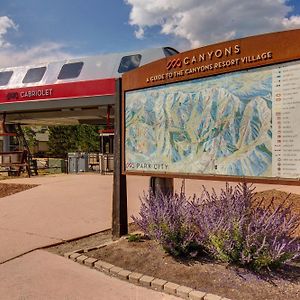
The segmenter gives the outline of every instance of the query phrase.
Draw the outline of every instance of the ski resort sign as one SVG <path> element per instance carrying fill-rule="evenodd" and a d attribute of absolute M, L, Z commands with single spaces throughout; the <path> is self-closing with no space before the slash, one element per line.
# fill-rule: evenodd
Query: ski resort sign
<path fill-rule="evenodd" d="M 194 74 L 204 73 L 208 71 L 224 69 L 229 69 L 233 66 L 246 66 L 255 62 L 264 61 L 272 59 L 272 51 L 266 51 L 262 53 L 258 53 L 254 55 L 231 58 L 231 57 L 241 53 L 241 46 L 237 44 L 223 49 L 218 49 L 214 51 L 209 51 L 206 53 L 193 54 L 192 56 L 187 55 L 183 59 L 179 58 L 175 58 L 168 60 L 166 68 L 168 72 L 160 74 L 155 74 L 145 79 L 147 83 L 162 81 L 169 79 L 188 76 Z M 216 59 L 214 63 L 212 63 L 212 59 Z"/>
<path fill-rule="evenodd" d="M 127 174 L 138 174 L 174 177 L 211 178 L 225 180 L 238 180 L 242 177 L 254 181 L 265 181 L 298 184 L 300 176 L 300 120 L 298 116 L 300 112 L 300 47 L 297 42 L 300 38 L 300 30 L 290 31 L 252 37 L 193 50 L 155 62 L 123 75 L 123 135 L 124 139 L 123 172 Z"/>

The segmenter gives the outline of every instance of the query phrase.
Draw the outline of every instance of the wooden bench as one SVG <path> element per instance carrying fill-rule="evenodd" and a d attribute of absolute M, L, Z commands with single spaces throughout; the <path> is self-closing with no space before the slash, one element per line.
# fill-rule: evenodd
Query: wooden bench
<path fill-rule="evenodd" d="M 23 151 L 4 152 L 0 152 L 0 168 L 5 170 L 1 170 L 1 171 L 15 174 L 16 176 L 20 176 L 22 170 L 25 168 L 27 172 L 29 177 L 30 177 L 30 167 L 27 158 L 27 151 L 25 150 Z"/>

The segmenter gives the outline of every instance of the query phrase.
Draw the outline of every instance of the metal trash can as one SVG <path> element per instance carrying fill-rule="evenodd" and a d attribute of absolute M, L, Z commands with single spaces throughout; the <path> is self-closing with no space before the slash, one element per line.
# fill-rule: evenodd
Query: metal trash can
<path fill-rule="evenodd" d="M 87 172 L 88 170 L 88 154 L 86 153 L 82 153 L 77 152 L 73 153 L 68 153 L 68 173 L 74 173 L 83 172 Z"/>
<path fill-rule="evenodd" d="M 100 173 L 103 174 L 107 172 L 107 156 L 105 154 L 101 154 L 99 158 L 100 166 Z"/>
<path fill-rule="evenodd" d="M 114 155 L 112 154 L 100 154 L 99 158 L 100 164 L 100 173 L 103 174 L 110 173 L 114 171 Z"/>
<path fill-rule="evenodd" d="M 78 153 L 68 153 L 68 173 L 77 173 L 78 171 Z"/>
<path fill-rule="evenodd" d="M 79 153 L 78 158 L 78 172 L 88 172 L 89 168 L 88 163 L 88 154 L 86 153 Z"/>
<path fill-rule="evenodd" d="M 107 164 L 108 172 L 113 172 L 114 170 L 114 156 L 113 154 L 109 154 L 108 156 L 107 154 Z"/>

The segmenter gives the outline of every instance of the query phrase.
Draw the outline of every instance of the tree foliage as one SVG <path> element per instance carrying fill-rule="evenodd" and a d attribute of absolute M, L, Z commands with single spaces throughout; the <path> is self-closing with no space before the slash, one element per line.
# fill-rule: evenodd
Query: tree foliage
<path fill-rule="evenodd" d="M 28 146 L 32 152 L 33 153 L 35 152 L 35 148 L 38 147 L 39 143 L 40 142 L 39 137 L 41 134 L 46 134 L 47 136 L 48 131 L 48 127 L 46 126 L 30 126 L 22 125 L 21 127 Z M 25 143 L 21 142 L 21 145 L 24 146 L 23 144 Z"/>
<path fill-rule="evenodd" d="M 57 157 L 65 157 L 68 152 L 78 152 L 76 151 L 85 152 L 92 152 L 99 151 L 99 136 L 98 131 L 101 127 L 94 125 L 74 125 L 70 126 L 49 126 L 49 155 Z"/>

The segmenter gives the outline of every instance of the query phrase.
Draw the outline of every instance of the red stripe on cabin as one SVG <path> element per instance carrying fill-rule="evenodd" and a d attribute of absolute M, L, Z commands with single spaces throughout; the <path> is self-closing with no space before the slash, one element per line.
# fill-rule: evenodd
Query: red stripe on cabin
<path fill-rule="evenodd" d="M 29 101 L 63 99 L 73 98 L 88 97 L 98 96 L 115 95 L 116 91 L 116 85 L 114 77 L 109 79 L 104 79 L 87 81 L 73 82 L 64 83 L 48 85 L 33 86 L 31 87 L 0 90 L 0 103 L 9 103 Z"/>

